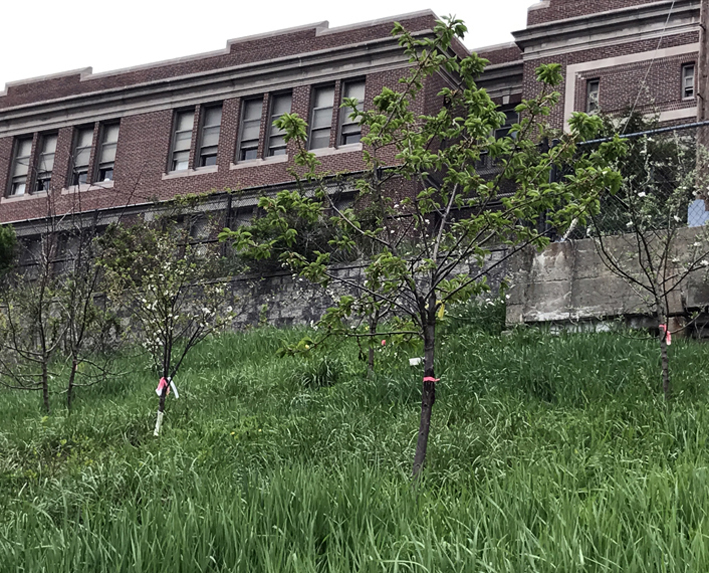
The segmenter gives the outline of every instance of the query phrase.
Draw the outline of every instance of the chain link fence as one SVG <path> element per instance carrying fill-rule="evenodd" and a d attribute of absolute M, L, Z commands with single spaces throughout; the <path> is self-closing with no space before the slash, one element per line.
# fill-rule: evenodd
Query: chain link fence
<path fill-rule="evenodd" d="M 709 157 L 706 144 L 709 140 L 709 122 L 703 122 L 651 130 L 622 136 L 626 143 L 628 153 L 613 166 L 621 173 L 623 180 L 622 186 L 616 194 L 603 194 L 599 212 L 592 214 L 585 223 L 575 222 L 561 239 L 574 239 L 630 233 L 703 226 L 709 219 Z M 585 153 L 609 140 L 600 139 L 583 143 L 579 147 L 579 153 Z M 566 175 L 567 170 L 558 170 L 555 176 L 558 181 Z"/>

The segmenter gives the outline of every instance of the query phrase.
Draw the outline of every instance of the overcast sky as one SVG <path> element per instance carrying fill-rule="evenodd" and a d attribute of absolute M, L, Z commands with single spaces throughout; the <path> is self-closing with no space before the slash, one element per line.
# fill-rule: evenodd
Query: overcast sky
<path fill-rule="evenodd" d="M 511 31 L 525 28 L 527 8 L 538 0 L 359 0 L 355 2 L 310 0 L 305 2 L 277 0 L 265 1 L 212 0 L 186 3 L 162 0 L 7 0 L 3 9 L 4 26 L 0 38 L 0 92 L 7 82 L 87 67 L 99 72 L 221 49 L 228 39 L 323 21 L 334 27 L 430 8 L 440 16 L 454 14 L 465 21 L 470 30 L 464 44 L 473 48 L 512 41 Z"/>

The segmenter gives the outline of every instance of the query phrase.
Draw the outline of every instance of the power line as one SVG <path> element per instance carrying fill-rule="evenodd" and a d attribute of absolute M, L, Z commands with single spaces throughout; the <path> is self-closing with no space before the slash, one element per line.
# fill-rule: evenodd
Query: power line
<path fill-rule="evenodd" d="M 640 85 L 637 96 L 631 109 L 631 111 L 627 121 L 626 121 L 621 134 L 624 134 L 630 119 L 636 108 L 643 90 L 646 85 L 647 79 L 654 63 L 657 58 L 657 54 L 664 39 L 665 35 L 676 1 L 677 0 L 673 0 L 671 5 L 656 48 L 654 52 L 653 57 L 647 69 L 644 77 Z"/>

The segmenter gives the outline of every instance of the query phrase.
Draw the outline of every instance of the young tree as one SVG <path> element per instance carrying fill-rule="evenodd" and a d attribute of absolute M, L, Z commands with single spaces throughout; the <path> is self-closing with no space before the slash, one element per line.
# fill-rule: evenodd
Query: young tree
<path fill-rule="evenodd" d="M 0 348 L 0 380 L 4 386 L 12 389 L 41 391 L 44 409 L 50 413 L 50 379 L 58 376 L 57 372 L 50 371 L 50 366 L 61 345 L 66 328 L 61 316 L 61 309 L 57 296 L 60 286 L 54 268 L 59 238 L 55 228 L 57 221 L 51 217 L 44 220 L 44 231 L 33 249 L 28 249 L 21 242 L 18 246 L 19 256 L 30 262 L 28 267 L 14 267 L 3 276 L 3 284 L 0 290 L 0 304 L 2 308 L 2 344 Z"/>
<path fill-rule="evenodd" d="M 707 153 L 705 149 L 697 149 L 694 132 L 683 130 L 656 133 L 646 130 L 654 126 L 631 116 L 632 125 L 643 135 L 629 137 L 627 141 L 628 153 L 617 165 L 623 177 L 623 182 L 618 192 L 604 201 L 601 210 L 590 219 L 586 233 L 594 239 L 598 254 L 608 269 L 631 287 L 640 302 L 639 310 L 653 317 L 659 334 L 657 338 L 661 358 L 662 384 L 665 399 L 669 399 L 671 392 L 668 347 L 672 334 L 683 330 L 686 311 L 682 302 L 681 290 L 688 284 L 690 277 L 706 271 L 709 266 L 709 233 L 704 223 L 704 202 L 699 198 L 701 194 L 699 172 L 706 171 Z"/>
<path fill-rule="evenodd" d="M 154 224 L 141 224 L 130 227 L 112 226 L 102 238 L 104 251 L 102 261 L 107 277 L 110 298 L 125 301 L 133 316 L 132 329 L 151 357 L 157 373 L 161 379 L 155 435 L 159 436 L 170 386 L 189 352 L 208 336 L 229 324 L 234 316 L 230 301 L 221 281 L 215 280 L 220 256 L 216 247 L 191 243 L 188 229 L 175 223 L 174 217 L 163 217 Z"/>
<path fill-rule="evenodd" d="M 16 251 L 23 264 L 14 266 L 3 274 L 3 287 L 0 293 L 4 333 L 0 350 L 0 372 L 3 384 L 11 388 L 42 391 L 45 410 L 50 411 L 49 394 L 66 392 L 67 408 L 71 408 L 75 387 L 89 386 L 106 379 L 110 373 L 111 355 L 120 342 L 112 310 L 99 302 L 101 272 L 95 257 L 95 226 L 90 224 L 83 227 L 81 217 L 72 215 L 56 216 L 51 214 L 37 226 L 38 233 L 30 243 L 20 242 Z M 63 359 L 69 364 L 67 385 L 59 390 L 59 384 L 67 370 L 61 366 Z M 55 380 L 54 389 L 50 389 L 50 380 Z"/>
<path fill-rule="evenodd" d="M 44 180 L 43 186 L 45 214 L 26 227 L 23 240 L 15 241 L 12 227 L 0 227 L 0 275 L 4 283 L 0 293 L 0 319 L 3 323 L 0 339 L 0 383 L 11 388 L 42 391 L 45 410 L 50 411 L 49 393 L 66 393 L 67 407 L 71 409 L 75 387 L 86 387 L 104 381 L 113 374 L 111 366 L 114 355 L 121 342 L 115 311 L 101 295 L 103 270 L 97 263 L 98 253 L 97 237 L 100 220 L 97 212 L 85 213 L 80 192 L 64 198 L 59 190 Z M 27 185 L 52 172 L 52 162 L 28 166 Z M 126 206 L 131 202 L 139 177 L 126 199 Z M 67 385 L 61 384 L 68 371 Z M 72 158 L 72 172 L 76 158 L 75 154 Z M 54 380 L 54 389 L 50 389 L 50 380 Z"/>
<path fill-rule="evenodd" d="M 524 118 L 511 128 L 508 136 L 497 139 L 492 135 L 506 120 L 493 101 L 475 82 L 487 63 L 475 54 L 461 59 L 452 52 L 452 43 L 467 31 L 462 21 L 451 19 L 437 24 L 431 38 L 417 39 L 397 24 L 393 31 L 411 62 L 410 73 L 402 79 L 399 90 L 384 88 L 367 111 L 356 100 L 346 99 L 343 105 L 351 110 L 350 117 L 362 126 L 367 173 L 353 182 L 358 192 L 358 205 L 343 209 L 333 201 L 318 159 L 306 150 L 307 125 L 295 114 L 284 115 L 275 122 L 300 148 L 294 162 L 301 171 L 297 190 L 261 198 L 259 205 L 264 214 L 258 224 L 273 231 L 267 240 L 247 227 L 222 233 L 244 256 L 277 258 L 303 277 L 325 286 L 335 282 L 350 290 L 324 318 L 325 323 L 342 324 L 356 313 L 371 312 L 373 305 L 389 305 L 399 318 L 388 330 L 362 334 L 379 337 L 383 334 L 416 337 L 423 344 L 424 356 L 420 423 L 412 474 L 417 477 L 424 465 L 436 388 L 436 327 L 445 306 L 488 290 L 485 274 L 527 245 L 546 246 L 548 237 L 536 227 L 541 215 L 556 229 L 565 229 L 574 218 L 583 220 L 597 209 L 599 193 L 619 187 L 619 175 L 608 167 L 608 159 L 622 152 L 622 145 L 614 140 L 575 160 L 575 171 L 560 182 L 550 183 L 550 169 L 568 161 L 574 153 L 576 140 L 598 130 L 601 120 L 577 113 L 572 120 L 573 134 L 561 136 L 560 143 L 550 148 L 539 144 L 552 135 L 543 121 L 560 96 L 553 89 L 562 79 L 559 65 L 543 65 L 537 71 L 540 88 L 538 96 L 516 107 Z M 288 223 L 286 213 L 308 217 L 313 224 L 329 225 L 332 235 L 324 249 L 301 252 L 296 249 L 298 230 Z M 341 275 L 329 266 L 334 254 L 356 250 L 362 244 L 370 254 L 363 283 Z M 430 115 L 414 112 L 427 79 L 444 73 L 458 79 L 437 94 L 442 106 Z M 417 187 L 415 194 L 395 201 L 389 189 L 393 182 L 404 180 Z M 492 265 L 487 262 L 491 247 L 505 246 L 505 255 Z M 459 271 L 473 260 L 478 266 L 473 274 Z M 485 156 L 495 169 L 482 171 L 479 167 Z"/>
<path fill-rule="evenodd" d="M 62 350 L 69 364 L 69 372 L 66 394 L 67 408 L 71 410 L 75 388 L 91 386 L 104 381 L 110 376 L 116 375 L 113 370 L 114 360 L 123 342 L 117 315 L 120 307 L 109 303 L 103 295 L 103 270 L 99 262 L 98 236 L 94 225 L 84 228 L 76 225 L 65 238 L 69 244 L 67 264 L 60 277 L 57 295 L 61 318 L 66 327 Z M 80 377 L 86 380 L 79 382 Z"/>

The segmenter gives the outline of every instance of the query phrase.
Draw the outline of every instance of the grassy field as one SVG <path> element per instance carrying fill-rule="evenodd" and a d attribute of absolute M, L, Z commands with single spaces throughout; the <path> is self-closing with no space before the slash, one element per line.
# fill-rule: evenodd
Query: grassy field
<path fill-rule="evenodd" d="M 377 375 L 367 378 L 354 346 L 343 344 L 325 358 L 276 358 L 282 340 L 300 333 L 265 329 L 213 339 L 198 348 L 178 381 L 180 400 L 170 400 L 160 440 L 151 436 L 157 404 L 155 376 L 141 370 L 80 393 L 70 415 L 54 396 L 55 413 L 45 418 L 38 394 L 0 393 L 0 572 L 394 572 L 709 571 L 709 437 L 708 386 L 709 346 L 679 341 L 670 348 L 675 397 L 670 409 L 661 400 L 658 356 L 655 344 L 616 334 L 553 336 L 528 329 L 500 336 L 491 319 L 452 323 L 439 349 L 439 384 L 425 479 L 413 489 L 409 477 L 418 422 L 420 371 L 407 365 L 411 354 L 390 345 L 379 354 Z"/>

